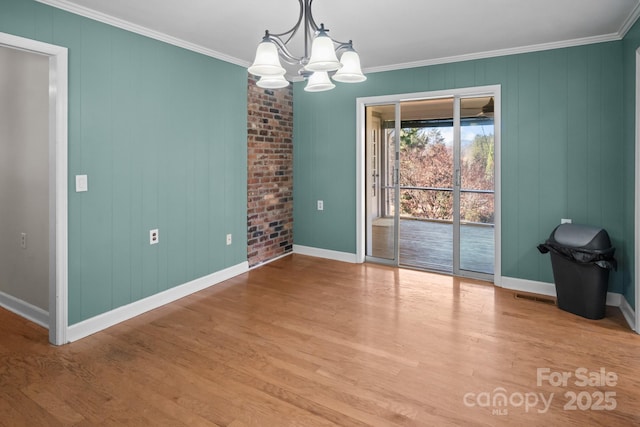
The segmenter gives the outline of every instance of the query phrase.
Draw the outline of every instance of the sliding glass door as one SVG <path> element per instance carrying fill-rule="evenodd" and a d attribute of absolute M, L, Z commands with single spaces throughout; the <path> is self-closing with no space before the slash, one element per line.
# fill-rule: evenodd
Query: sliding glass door
<path fill-rule="evenodd" d="M 367 258 L 373 261 L 459 275 L 490 279 L 494 272 L 494 162 L 494 97 L 490 95 L 459 95 L 366 106 L 366 202 Z"/>
<path fill-rule="evenodd" d="M 459 243 L 456 251 L 458 260 L 454 264 L 454 272 L 465 272 L 491 276 L 494 272 L 494 244 L 495 194 L 494 190 L 495 178 L 495 138 L 493 97 L 477 97 L 473 98 L 460 98 L 460 134 L 456 144 L 458 152 L 456 159 L 456 216 L 455 221 L 459 235 L 455 240 Z"/>

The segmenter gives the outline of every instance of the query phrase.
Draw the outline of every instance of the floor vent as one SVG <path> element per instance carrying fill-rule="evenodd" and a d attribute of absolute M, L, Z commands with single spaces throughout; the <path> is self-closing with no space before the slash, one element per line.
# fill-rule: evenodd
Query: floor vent
<path fill-rule="evenodd" d="M 553 305 L 557 304 L 555 298 L 547 296 L 530 294 L 516 292 L 515 294 L 514 292 L 515 299 L 520 299 L 538 302 Z"/>

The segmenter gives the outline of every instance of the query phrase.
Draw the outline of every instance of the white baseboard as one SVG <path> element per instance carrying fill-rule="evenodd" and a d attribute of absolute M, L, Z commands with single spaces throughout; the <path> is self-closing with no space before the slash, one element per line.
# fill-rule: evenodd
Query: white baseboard
<path fill-rule="evenodd" d="M 293 253 L 298 254 L 333 260 L 350 263 L 357 263 L 357 258 L 356 254 L 317 248 L 305 246 L 297 245 L 293 244 Z"/>
<path fill-rule="evenodd" d="M 249 271 L 247 261 L 206 276 L 178 286 L 102 314 L 73 325 L 68 328 L 67 335 L 68 342 L 72 342 L 88 336 L 105 329 L 116 324 L 127 320 L 149 311 L 187 296 Z"/>
<path fill-rule="evenodd" d="M 635 332 L 640 333 L 636 328 L 635 322 L 636 316 L 634 309 L 630 305 L 626 299 L 627 298 L 623 298 L 621 303 L 620 308 L 625 318 L 630 326 L 632 330 L 637 331 Z"/>
<path fill-rule="evenodd" d="M 47 329 L 49 328 L 49 313 L 42 309 L 31 304 L 0 291 L 0 306 Z"/>
<path fill-rule="evenodd" d="M 249 271 L 266 265 L 286 257 L 292 255 L 294 251 L 291 251 L 284 254 L 278 256 L 259 263 L 249 267 Z"/>
<path fill-rule="evenodd" d="M 618 293 L 614 293 L 608 292 L 607 294 L 607 298 L 606 303 L 608 306 L 621 307 L 622 302 L 624 299 L 623 295 Z"/>
<path fill-rule="evenodd" d="M 556 297 L 555 285 L 551 283 L 541 282 L 516 278 L 502 276 L 500 283 L 502 288 L 532 293 Z"/>
<path fill-rule="evenodd" d="M 501 287 L 512 290 L 556 297 L 556 293 L 555 284 L 551 283 L 522 279 L 507 277 L 501 277 Z M 620 307 L 624 298 L 623 298 L 621 294 L 608 292 L 606 304 L 610 306 Z"/>

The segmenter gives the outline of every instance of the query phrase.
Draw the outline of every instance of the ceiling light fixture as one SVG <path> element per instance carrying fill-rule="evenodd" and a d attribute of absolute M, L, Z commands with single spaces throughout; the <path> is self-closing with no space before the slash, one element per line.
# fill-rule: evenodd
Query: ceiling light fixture
<path fill-rule="evenodd" d="M 260 77 L 256 84 L 260 87 L 272 89 L 286 87 L 289 83 L 284 77 L 286 70 L 281 64 L 280 58 L 289 64 L 302 66 L 298 73 L 308 81 L 305 91 L 314 92 L 330 90 L 335 87 L 329 77 L 338 82 L 351 83 L 366 81 L 366 76 L 362 73 L 358 54 L 353 48 L 352 41 L 342 42 L 333 39 L 327 34 L 329 30 L 324 28 L 324 24 L 317 25 L 311 11 L 312 0 L 299 0 L 300 12 L 297 23 L 288 31 L 278 34 L 272 34 L 267 30 L 261 42 L 258 46 L 253 64 L 247 69 L 250 73 Z M 288 50 L 287 45 L 302 26 L 304 33 L 304 54 L 299 57 L 294 55 Z M 338 53 L 343 53 L 339 61 L 337 57 Z M 314 38 L 309 49 L 312 34 Z"/>

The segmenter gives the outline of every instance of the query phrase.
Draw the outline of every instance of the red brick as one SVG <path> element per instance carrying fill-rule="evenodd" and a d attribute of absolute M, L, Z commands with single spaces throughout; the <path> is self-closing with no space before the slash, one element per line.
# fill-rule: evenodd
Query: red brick
<path fill-rule="evenodd" d="M 292 139 L 293 135 L 293 92 L 291 86 L 285 89 L 271 90 L 261 89 L 255 85 L 256 80 L 251 77 L 248 80 L 248 136 L 247 140 L 248 160 L 248 208 L 250 213 L 247 220 L 248 244 L 247 257 L 251 266 L 267 261 L 291 251 L 293 243 L 292 229 L 293 219 L 292 187 L 293 155 Z"/>

